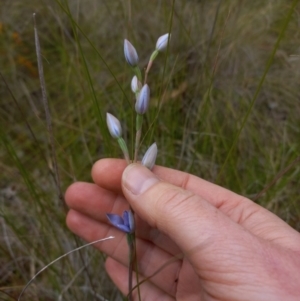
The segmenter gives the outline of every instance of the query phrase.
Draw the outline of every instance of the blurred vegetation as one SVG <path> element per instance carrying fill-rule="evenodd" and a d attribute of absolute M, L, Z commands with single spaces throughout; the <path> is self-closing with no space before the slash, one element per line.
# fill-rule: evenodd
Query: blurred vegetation
<path fill-rule="evenodd" d="M 65 218 L 66 210 L 59 196 L 55 180 L 53 162 L 37 69 L 32 13 L 36 13 L 43 60 L 47 94 L 50 105 L 61 186 L 63 191 L 75 180 L 91 181 L 90 170 L 94 162 L 100 158 L 121 156 L 118 146 L 108 135 L 105 123 L 105 115 L 108 110 L 122 121 L 126 139 L 132 149 L 133 129 L 133 97 L 130 90 L 132 73 L 123 56 L 123 39 L 127 38 L 135 45 L 140 57 L 140 67 L 144 68 L 158 37 L 167 32 L 173 32 L 169 51 L 157 58 L 148 79 L 151 90 L 151 107 L 147 117 L 147 132 L 143 141 L 142 152 L 155 140 L 159 147 L 158 164 L 187 171 L 253 199 L 278 215 L 296 229 L 300 230 L 300 166 L 299 162 L 300 150 L 300 56 L 299 4 L 289 16 L 292 2 L 283 0 L 251 1 L 195 1 L 157 1 L 57 0 L 29 1 L 2 1 L 0 16 L 0 134 L 1 138 L 0 159 L 1 175 L 0 179 L 1 231 L 0 258 L 0 300 L 16 300 L 23 286 L 44 266 L 59 256 L 83 244 L 66 229 Z M 39 276 L 29 288 L 22 300 L 105 300 L 117 300 L 121 298 L 105 274 L 102 254 L 89 247 L 58 262 Z M 266 187 L 264 193 L 255 198 Z"/>

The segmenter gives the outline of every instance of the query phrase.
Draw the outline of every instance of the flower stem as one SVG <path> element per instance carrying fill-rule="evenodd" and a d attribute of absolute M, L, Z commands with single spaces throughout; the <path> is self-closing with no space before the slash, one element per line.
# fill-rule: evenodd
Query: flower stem
<path fill-rule="evenodd" d="M 136 274 L 136 280 L 138 285 L 139 283 L 139 278 L 137 261 L 136 254 L 136 241 L 135 232 L 127 234 L 127 240 L 129 248 L 129 269 L 128 288 L 129 289 L 128 296 L 128 301 L 132 301 L 132 292 L 133 288 L 132 281 L 133 277 L 132 276 L 134 268 L 134 264 L 135 262 Z M 137 286 L 138 292 L 139 300 L 141 300 L 139 285 Z"/>
<path fill-rule="evenodd" d="M 135 247 L 135 234 L 133 233 L 129 234 L 127 234 L 127 240 L 129 248 L 129 266 L 128 291 L 129 289 L 128 296 L 128 301 L 132 301 L 132 280 L 133 268 L 135 257 L 136 250 Z"/>
<path fill-rule="evenodd" d="M 155 50 L 151 55 L 148 63 L 147 68 L 145 72 L 145 75 L 144 84 L 148 83 L 147 82 L 147 80 L 148 74 L 152 66 L 153 62 L 157 56 L 159 52 L 160 51 Z"/>
<path fill-rule="evenodd" d="M 140 68 L 137 66 L 133 68 L 135 74 L 140 82 L 142 82 L 142 76 Z"/>
<path fill-rule="evenodd" d="M 128 165 L 131 163 L 130 161 L 128 149 L 126 143 L 122 137 L 121 137 L 117 139 L 119 145 L 124 155 L 124 157 Z"/>
<path fill-rule="evenodd" d="M 145 72 L 144 84 L 148 83 L 147 82 L 148 74 L 152 66 L 153 62 L 154 61 L 149 61 L 148 66 L 147 64 L 147 68 Z"/>
<path fill-rule="evenodd" d="M 132 162 L 137 162 L 138 157 L 138 153 L 139 147 L 141 136 L 142 131 L 143 115 L 139 114 L 137 114 L 136 119 L 136 133 L 135 146 L 134 161 Z"/>

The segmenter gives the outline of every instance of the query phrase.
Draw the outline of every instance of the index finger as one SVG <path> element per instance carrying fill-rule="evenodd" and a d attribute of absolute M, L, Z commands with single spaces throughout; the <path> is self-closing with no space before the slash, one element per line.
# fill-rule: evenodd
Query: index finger
<path fill-rule="evenodd" d="M 299 243 L 299 234 L 281 219 L 269 211 L 248 199 L 224 188 L 193 175 L 180 171 L 156 165 L 152 171 L 161 180 L 190 191 L 198 195 L 219 209 L 233 221 L 243 226 L 254 234 L 268 240 L 293 247 L 296 241 L 297 247 Z M 92 176 L 95 183 L 104 188 L 122 194 L 121 179 L 123 172 L 127 165 L 125 160 L 117 159 L 102 159 L 95 163 L 92 170 Z"/>
<path fill-rule="evenodd" d="M 239 203 L 248 200 L 248 199 L 217 185 L 190 174 L 169 168 L 155 165 L 152 172 L 162 180 L 174 185 L 198 194 L 219 209 L 225 203 L 229 206 L 230 204 L 235 206 Z M 95 183 L 104 188 L 117 193 L 122 193 L 121 180 L 123 172 L 127 165 L 125 160 L 117 159 L 101 159 L 95 163 L 92 169 L 92 177 Z"/>

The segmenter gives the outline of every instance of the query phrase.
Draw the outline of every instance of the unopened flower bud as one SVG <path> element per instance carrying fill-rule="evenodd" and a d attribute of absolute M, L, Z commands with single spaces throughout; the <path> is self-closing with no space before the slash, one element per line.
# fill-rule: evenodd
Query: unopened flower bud
<path fill-rule="evenodd" d="M 169 38 L 169 33 L 165 34 L 158 38 L 156 45 L 156 50 L 161 52 L 165 50 L 167 46 Z M 171 34 L 170 37 L 171 39 Z"/>
<path fill-rule="evenodd" d="M 131 85 L 131 89 L 133 93 L 138 93 L 140 90 L 142 86 L 141 82 L 138 80 L 137 76 L 135 76 L 132 78 Z"/>
<path fill-rule="evenodd" d="M 135 105 L 135 109 L 137 113 L 142 115 L 143 114 L 147 111 L 149 105 L 150 95 L 150 89 L 148 85 L 146 84 L 145 84 L 140 91 Z"/>
<path fill-rule="evenodd" d="M 124 43 L 124 52 L 125 58 L 128 64 L 132 66 L 133 67 L 137 66 L 139 60 L 137 52 L 133 45 L 127 40 L 125 38 Z"/>
<path fill-rule="evenodd" d="M 145 154 L 142 160 L 142 165 L 146 166 L 147 168 L 151 170 L 155 164 L 156 159 L 157 155 L 157 151 L 158 151 L 156 143 L 153 143 L 149 148 Z"/>
<path fill-rule="evenodd" d="M 122 133 L 122 129 L 119 121 L 116 117 L 109 113 L 107 113 L 106 116 L 106 120 L 108 128 L 108 129 L 110 133 L 113 138 L 117 138 L 121 137 Z"/>

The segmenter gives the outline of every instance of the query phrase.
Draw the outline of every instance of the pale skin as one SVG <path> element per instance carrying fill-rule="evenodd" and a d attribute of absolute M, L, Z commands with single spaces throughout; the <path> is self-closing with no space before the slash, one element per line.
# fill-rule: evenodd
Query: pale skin
<path fill-rule="evenodd" d="M 125 161 L 117 159 L 103 159 L 94 164 L 92 171 L 93 183 L 78 182 L 71 185 L 66 192 L 66 201 L 70 209 L 67 216 L 67 224 L 71 231 L 89 242 L 112 235 L 114 239 L 97 244 L 97 248 L 109 256 L 106 261 L 105 268 L 113 281 L 123 294 L 128 294 L 128 250 L 125 234 L 109 225 L 105 213 L 113 213 L 122 214 L 130 205 L 135 212 L 136 220 L 137 251 L 140 280 L 152 275 L 167 262 L 164 268 L 140 286 L 142 300 L 177 300 L 190 301 L 194 300 L 251 301 L 269 300 L 274 301 L 300 300 L 300 234 L 275 215 L 248 199 L 197 177 L 176 170 L 155 166 L 152 172 L 137 164 L 131 164 L 127 169 Z M 133 293 L 134 300 L 139 300 L 135 289 Z"/>

